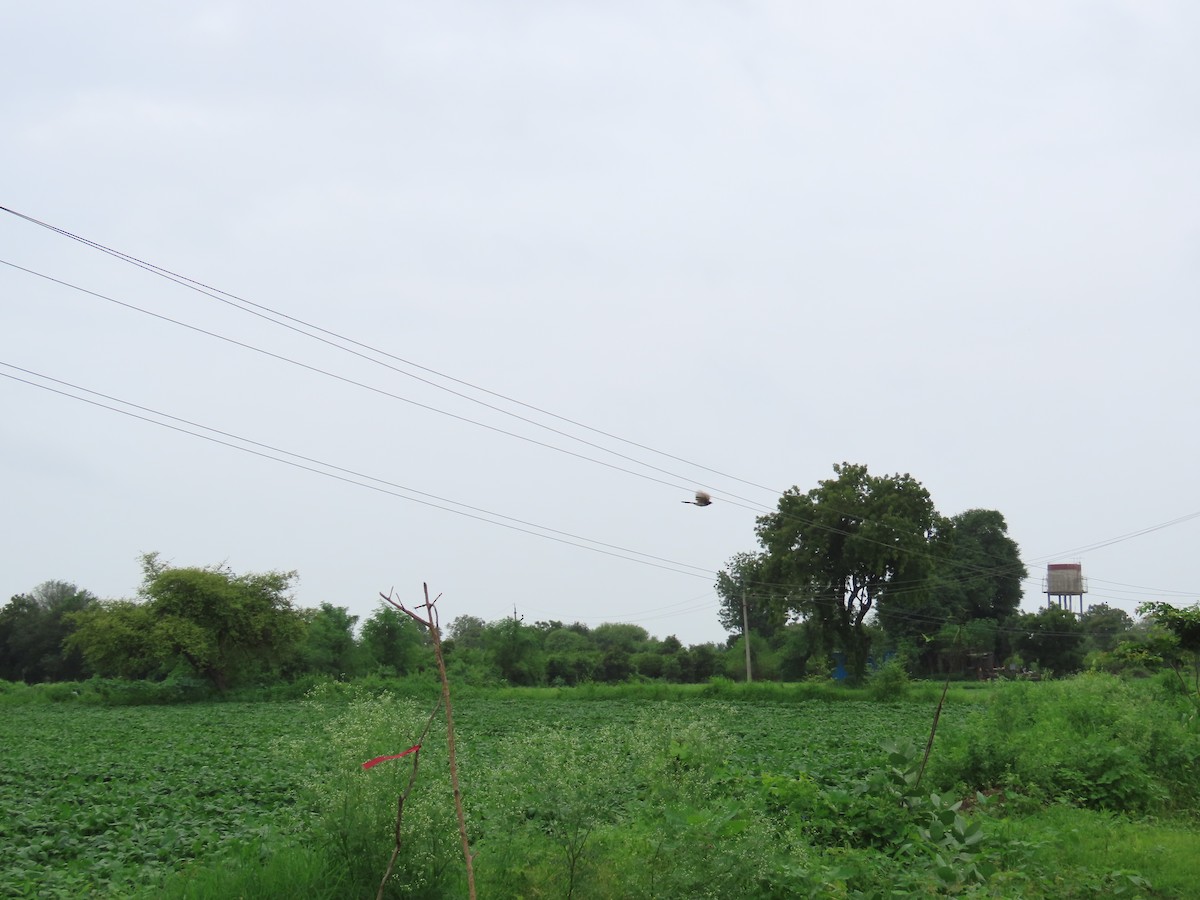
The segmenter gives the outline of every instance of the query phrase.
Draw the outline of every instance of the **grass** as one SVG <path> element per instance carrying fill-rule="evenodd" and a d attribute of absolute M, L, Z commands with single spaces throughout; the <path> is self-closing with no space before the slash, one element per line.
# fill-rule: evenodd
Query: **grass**
<path fill-rule="evenodd" d="M 1197 896 L 1200 853 L 1200 832 L 1192 822 L 1129 818 L 1115 813 L 1082 809 L 1066 804 L 1055 804 L 1022 814 L 988 817 L 988 827 L 999 840 L 1025 846 L 1023 863 L 1040 874 L 1036 896 L 1060 898 L 1089 898 L 1097 896 L 1141 896 L 1191 898 Z"/>

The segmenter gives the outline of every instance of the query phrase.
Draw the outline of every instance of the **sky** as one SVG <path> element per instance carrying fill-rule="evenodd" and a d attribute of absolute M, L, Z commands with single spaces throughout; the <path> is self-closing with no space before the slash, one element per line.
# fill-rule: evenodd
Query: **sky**
<path fill-rule="evenodd" d="M 332 603 L 367 618 L 387 592 L 415 604 L 427 582 L 446 625 L 458 617 L 633 623 L 688 644 L 725 639 L 712 582 L 732 554 L 755 549 L 754 522 L 792 485 L 808 491 L 844 460 L 919 479 L 945 516 L 980 507 L 1002 512 L 1030 570 L 1022 608 L 1038 608 L 1047 563 L 1081 562 L 1092 602 L 1132 611 L 1146 599 L 1189 605 L 1200 598 L 1194 551 L 1200 539 L 1200 368 L 1195 347 L 1200 321 L 1200 7 L 1191 2 L 527 2 L 18 4 L 6 12 L 0 174 L 0 598 L 64 579 L 105 598 L 134 597 L 147 551 L 179 566 L 226 564 L 235 571 L 297 570 L 296 604 Z M 699 488 L 714 495 L 708 508 L 682 504 Z"/>

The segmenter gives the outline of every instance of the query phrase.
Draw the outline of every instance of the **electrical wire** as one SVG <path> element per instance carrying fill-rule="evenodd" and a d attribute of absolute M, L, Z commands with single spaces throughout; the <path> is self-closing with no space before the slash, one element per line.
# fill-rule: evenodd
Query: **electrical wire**
<path fill-rule="evenodd" d="M 2 377 L 136 419 L 293 467 L 410 501 L 531 535 L 694 577 L 714 577 L 711 570 L 573 534 L 441 497 L 275 447 L 141 406 L 0 361 L 0 365 L 157 416 L 232 439 L 226 440 L 190 431 L 185 428 L 102 403 L 4 372 L 0 372 Z M 281 453 L 294 459 L 282 459 L 270 453 Z M 550 534 L 535 533 L 529 528 L 535 528 Z M 462 509 L 448 509 L 443 502 Z M 238 441 L 252 446 L 241 446 L 230 441 Z M 365 479 L 376 484 L 369 484 L 353 479 Z M 633 554 L 643 559 L 632 558 L 621 554 Z M 398 492 L 420 495 L 416 498 Z M 505 521 L 495 521 L 484 516 L 489 516 Z M 585 541 L 595 546 L 588 546 L 577 541 Z"/>
<path fill-rule="evenodd" d="M 683 463 L 696 468 L 776 494 L 783 492 L 682 458 L 592 427 L 571 419 L 416 363 L 346 336 L 204 283 L 89 239 L 7 207 L 0 206 L 0 210 L 21 219 L 128 263 L 239 310 L 249 313 L 298 333 L 375 363 L 439 389 L 484 406 L 491 410 L 515 417 L 521 421 L 549 430 L 554 433 L 658 472 L 675 478 L 682 476 L 653 465 L 519 415 L 399 369 L 320 336 L 325 335 L 430 373 L 450 381 L 515 404 L 612 439 Z M 852 533 L 824 523 L 803 519 L 793 514 L 775 511 L 764 505 L 708 484 L 700 485 L 721 496 L 724 503 L 746 509 L 757 514 L 766 513 L 800 521 L 810 526 L 850 536 Z M 890 547 L 889 543 L 859 536 L 858 539 Z M 320 333 L 314 334 L 295 327 L 293 322 Z M 922 552 L 903 548 L 901 552 Z M 587 457 L 579 456 L 589 461 L 600 462 Z M 846 518 L 854 518 L 853 514 L 845 513 Z M 616 467 L 620 471 L 629 472 L 622 468 Z M 501 430 L 505 435 L 513 433 Z M 950 565 L 962 565 L 952 561 Z"/>
<path fill-rule="evenodd" d="M 0 264 L 84 294 L 151 317 L 353 386 L 473 425 L 659 484 L 683 491 L 691 491 L 690 485 L 674 483 L 570 450 L 419 402 L 395 393 L 274 352 L 258 346 L 212 331 L 14 263 L 0 258 Z M 895 546 L 887 541 L 866 537 L 853 531 L 813 520 L 808 520 L 787 512 L 770 512 L 768 507 L 713 487 L 714 492 L 723 495 L 725 504 L 768 515 L 775 515 L 823 530 L 902 552 L 935 558 L 929 551 Z M 953 567 L 967 569 L 978 568 L 969 563 L 951 560 L 946 562 Z M 847 518 L 860 518 L 846 513 Z"/>
<path fill-rule="evenodd" d="M 2 211 L 106 254 L 225 304 L 388 368 L 396 372 L 485 407 L 630 461 L 667 474 L 674 474 L 618 452 L 514 413 L 367 356 L 352 349 L 357 347 L 457 384 L 602 436 L 737 482 L 775 494 L 779 491 L 619 436 L 434 369 L 312 323 L 185 276 L 4 206 L 0 206 Z M 312 331 L 306 331 L 288 323 L 294 323 Z M 345 343 L 339 344 L 320 335 Z"/>
<path fill-rule="evenodd" d="M 16 264 L 0 258 L 0 264 L 125 308 L 265 356 L 385 397 L 412 405 L 422 409 L 605 467 L 686 492 L 692 490 L 690 485 L 670 482 L 585 455 L 438 408 L 395 393 L 274 352 L 257 346 L 112 297 Z"/>
<path fill-rule="evenodd" d="M 0 205 L 1 211 L 116 258 L 229 306 L 380 365 L 388 369 L 487 408 L 666 475 L 681 477 L 674 473 L 462 393 L 375 359 L 352 348 L 358 347 L 463 386 L 637 448 L 762 490 L 779 493 L 774 489 L 613 434 L 444 373 L 306 321 L 200 282 L 9 208 Z M 682 486 L 458 415 L 340 375 L 112 298 L 1 259 L 10 267 L 90 295 L 309 370 L 474 425 L 675 488 L 687 489 Z M 902 548 L 843 529 L 778 511 L 710 485 L 702 485 L 725 497 L 722 502 L 758 513 L 766 509 L 768 515 L 780 515 L 815 527 L 906 552 L 933 557 L 927 551 Z M 1200 511 L 1164 523 L 1045 558 L 1059 558 L 1070 553 L 1098 549 L 1199 517 Z M 1005 573 L 1018 565 L 984 568 L 955 560 L 942 561 L 967 572 L 960 580 Z M 894 581 L 888 585 L 894 595 L 905 583 Z M 304 331 L 297 324 L 318 333 Z"/>

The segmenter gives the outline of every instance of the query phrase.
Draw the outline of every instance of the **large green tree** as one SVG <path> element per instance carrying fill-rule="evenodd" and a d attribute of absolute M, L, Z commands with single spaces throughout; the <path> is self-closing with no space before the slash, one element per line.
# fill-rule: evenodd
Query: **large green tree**
<path fill-rule="evenodd" d="M 154 638 L 155 615 L 150 605 L 129 600 L 104 600 L 72 615 L 71 619 L 75 629 L 68 640 L 68 645 L 82 654 L 92 672 L 100 676 L 136 679 L 148 678 L 160 673 L 166 661 L 160 653 Z"/>
<path fill-rule="evenodd" d="M 761 579 L 778 587 L 778 600 L 785 612 L 813 622 L 815 635 L 831 650 L 839 646 L 846 654 L 848 671 L 855 680 L 864 677 L 871 642 L 864 620 L 889 590 L 920 591 L 933 567 L 929 545 L 939 519 L 927 489 L 909 475 L 872 476 L 864 465 L 845 463 L 834 466 L 835 478 L 824 480 L 806 493 L 796 486 L 783 493 L 776 511 L 758 518 L 757 535 L 762 549 Z"/>
<path fill-rule="evenodd" d="M 296 671 L 322 674 L 337 677 L 352 677 L 364 673 L 364 656 L 354 635 L 354 629 L 359 617 L 350 614 L 348 609 L 324 602 L 316 609 L 307 609 L 300 612 L 304 626 L 297 652 Z"/>
<path fill-rule="evenodd" d="M 47 581 L 37 586 L 29 593 L 14 596 L 0 611 L 0 679 L 16 681 L 21 680 L 31 683 L 79 679 L 85 674 L 83 657 L 79 652 L 64 644 L 74 628 L 70 615 L 97 604 L 97 598 L 88 591 L 64 581 Z"/>
<path fill-rule="evenodd" d="M 429 635 L 417 623 L 388 604 L 380 602 L 372 616 L 363 623 L 361 637 L 361 645 L 372 666 L 394 675 L 405 675 L 416 671 L 427 663 L 432 663 L 432 650 L 428 647 Z"/>
<path fill-rule="evenodd" d="M 929 668 L 941 657 L 943 664 L 952 643 L 955 649 L 949 656 L 961 659 L 963 653 L 995 652 L 997 642 L 979 639 L 998 634 L 998 626 L 1017 613 L 1022 596 L 1022 581 L 1028 576 L 1016 543 L 1007 533 L 1007 522 L 997 510 L 972 509 L 951 517 L 938 519 L 929 548 L 930 575 L 920 584 L 893 587 L 879 605 L 880 622 L 891 639 L 909 642 Z M 952 642 L 947 641 L 946 634 L 956 635 Z"/>
<path fill-rule="evenodd" d="M 549 683 L 573 685 L 594 680 L 601 668 L 603 653 L 597 649 L 590 637 L 586 626 L 564 627 L 561 622 L 546 623 L 542 643 L 546 658 L 546 676 Z"/>
<path fill-rule="evenodd" d="M 1133 619 L 1121 609 L 1112 607 L 1105 603 L 1091 605 L 1082 615 L 1080 620 L 1092 648 L 1102 651 L 1110 651 L 1118 644 L 1126 639 L 1134 625 Z"/>
<path fill-rule="evenodd" d="M 1018 611 L 1023 594 L 1022 582 L 1029 574 L 1020 557 L 1019 545 L 1008 535 L 1005 517 L 997 510 L 971 509 L 947 519 L 938 529 L 937 590 L 946 592 L 946 604 L 965 620 L 979 619 L 1004 620 Z"/>
<path fill-rule="evenodd" d="M 123 652 L 119 642 L 136 642 L 140 654 L 152 656 L 167 670 L 181 661 L 221 692 L 250 675 L 271 675 L 293 655 L 304 628 L 300 615 L 293 607 L 289 592 L 295 572 L 273 572 L 238 575 L 223 566 L 200 568 L 174 568 L 160 561 L 156 553 L 143 556 L 142 604 L 137 609 L 131 604 L 107 606 L 95 615 L 77 618 L 78 629 L 72 640 L 89 661 L 114 661 Z M 113 614 L 122 618 L 118 624 L 108 617 Z M 140 634 L 129 625 L 141 624 Z"/>
<path fill-rule="evenodd" d="M 542 632 L 535 626 L 524 625 L 523 620 L 514 615 L 488 625 L 485 630 L 485 641 L 488 658 L 504 680 L 513 685 L 531 686 L 540 684 L 545 680 L 546 660 L 541 648 Z"/>
<path fill-rule="evenodd" d="M 1082 668 L 1086 651 L 1084 626 L 1073 612 L 1051 605 L 1034 613 L 1023 614 L 1013 619 L 1016 633 L 1013 642 L 1017 650 L 1027 662 L 1036 662 L 1041 669 L 1056 675 L 1064 675 L 1076 672 Z"/>

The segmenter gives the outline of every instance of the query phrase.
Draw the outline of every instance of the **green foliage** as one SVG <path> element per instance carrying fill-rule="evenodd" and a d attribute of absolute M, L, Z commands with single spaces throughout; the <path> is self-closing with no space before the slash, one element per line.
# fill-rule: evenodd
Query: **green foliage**
<path fill-rule="evenodd" d="M 1174 635 L 1178 643 L 1179 649 L 1189 658 L 1193 671 L 1195 693 L 1200 696 L 1200 604 L 1183 610 L 1161 601 L 1142 604 L 1138 609 L 1139 614 L 1147 616 Z"/>
<path fill-rule="evenodd" d="M 666 898 L 878 897 L 952 895 L 1020 897 L 1188 896 L 1200 841 L 1192 821 L 1130 823 L 1111 815 L 1043 803 L 1052 795 L 1084 803 L 1078 787 L 1115 765 L 1115 778 L 1134 787 L 1102 783 L 1109 805 L 1160 815 L 1192 809 L 1200 802 L 1196 719 L 1185 699 L 1144 683 L 1097 677 L 1058 682 L 956 687 L 943 714 L 929 770 L 917 781 L 933 703 L 865 703 L 868 690 L 808 684 L 590 685 L 578 689 L 514 688 L 456 694 L 455 713 L 463 790 L 480 897 Z M 408 748 L 426 723 L 438 686 L 423 678 L 319 683 L 308 702 L 109 708 L 73 703 L 13 704 L 0 719 L 0 744 L 14 751 L 0 757 L 0 841 L 15 850 L 0 860 L 0 879 L 7 896 L 282 897 L 373 898 L 393 845 L 397 796 L 408 782 L 411 756 L 362 771 L 363 760 Z M 420 753 L 416 785 L 403 810 L 401 857 L 387 897 L 466 895 L 440 714 Z M 988 760 L 1001 757 L 985 802 L 965 776 L 964 760 Z M 54 687 L 0 684 L 0 699 Z M 1090 744 L 1098 749 L 1076 772 L 1069 768 Z M 414 692 L 420 699 L 402 699 L 388 687 Z"/>
<path fill-rule="evenodd" d="M 353 697 L 347 704 L 344 691 L 333 685 L 315 690 L 310 701 L 323 725 L 319 737 L 300 736 L 284 745 L 289 755 L 321 761 L 304 785 L 303 795 L 317 812 L 313 839 L 328 857 L 328 869 L 350 888 L 344 897 L 373 897 L 394 844 L 397 798 L 406 787 L 413 762 L 419 762 L 419 783 L 404 805 L 402 825 L 403 847 L 388 887 L 387 897 L 442 897 L 448 895 L 447 883 L 458 846 L 446 771 L 444 728 L 434 730 L 415 759 L 411 756 L 364 771 L 360 763 L 375 757 L 399 752 L 416 743 L 431 712 L 413 700 L 399 698 L 389 693 Z"/>
<path fill-rule="evenodd" d="M 846 652 L 850 677 L 857 681 L 865 675 L 870 644 L 864 621 L 892 584 L 903 584 L 907 592 L 922 584 L 930 568 L 929 542 L 938 519 L 927 490 L 909 475 L 871 476 L 865 466 L 845 463 L 833 466 L 838 478 L 824 480 L 806 494 L 794 487 L 782 494 L 777 511 L 759 518 L 756 531 L 762 550 L 759 574 L 768 584 L 788 586 L 783 602 L 788 611 L 812 621 L 826 651 L 839 647 Z"/>
<path fill-rule="evenodd" d="M 1083 667 L 1086 651 L 1084 627 L 1074 613 L 1052 605 L 1035 613 L 1022 614 L 1013 622 L 1012 627 L 1019 632 L 1013 640 L 1014 646 L 1028 662 L 1037 664 L 1040 672 L 1065 675 L 1080 671 Z"/>
<path fill-rule="evenodd" d="M 534 628 L 526 625 L 515 616 L 506 618 L 487 627 L 485 643 L 491 662 L 504 680 L 513 685 L 534 685 L 544 683 L 546 667 L 545 657 L 541 650 L 539 632 Z"/>
<path fill-rule="evenodd" d="M 293 664 L 298 672 L 346 678 L 364 674 L 367 666 L 354 635 L 354 628 L 359 617 L 351 615 L 347 609 L 323 602 L 317 610 L 304 610 L 301 614 L 303 629 L 296 650 L 297 659 Z"/>
<path fill-rule="evenodd" d="M 1181 701 L 1155 698 L 1150 685 L 1124 681 L 1105 674 L 1090 674 L 1063 681 L 1035 683 L 1015 682 L 998 685 L 982 714 L 944 736 L 933 768 L 938 784 L 960 784 L 972 790 L 999 789 L 1036 800 L 1062 800 L 1093 808 L 1145 813 L 1158 813 L 1191 808 L 1200 798 L 1200 728 Z"/>
<path fill-rule="evenodd" d="M 762 574 L 764 561 L 760 555 L 751 553 L 736 553 L 727 563 L 725 568 L 718 573 L 715 589 L 720 599 L 718 620 L 727 631 L 740 634 L 744 628 L 743 605 L 744 600 L 750 631 L 771 639 L 787 624 L 788 610 L 785 600 L 786 590 L 774 595 Z"/>
<path fill-rule="evenodd" d="M 872 700 L 888 702 L 906 699 L 909 692 L 910 680 L 903 662 L 898 658 L 893 658 L 876 668 L 870 675 L 867 682 L 867 691 Z"/>
<path fill-rule="evenodd" d="M 1007 524 L 1002 514 L 996 510 L 972 509 L 946 519 L 939 525 L 936 551 L 938 559 L 939 590 L 945 592 L 942 601 L 944 611 L 963 621 L 975 619 L 1002 621 L 1018 611 L 1023 592 L 1022 583 L 1029 573 L 1020 558 L 1019 546 L 1007 535 Z"/>
<path fill-rule="evenodd" d="M 304 728 L 309 718 L 295 707 L 235 704 L 114 708 L 79 704 L 8 706 L 0 723 L 0 808 L 0 843 L 9 849 L 0 860 L 0 883 L 5 897 L 67 898 L 128 895 L 135 887 L 155 884 L 191 859 L 221 855 L 254 844 L 268 851 L 291 839 L 298 774 L 302 774 L 302 761 L 274 754 L 270 744 L 281 734 Z"/>
<path fill-rule="evenodd" d="M 1163 602 L 1149 602 L 1139 606 L 1138 611 L 1140 615 L 1148 616 L 1175 634 L 1182 649 L 1191 653 L 1200 653 L 1200 605 L 1182 609 Z"/>
<path fill-rule="evenodd" d="M 1110 651 L 1126 638 L 1135 624 L 1129 615 L 1122 610 L 1101 603 L 1090 606 L 1080 619 L 1090 647 L 1102 651 Z"/>
<path fill-rule="evenodd" d="M 187 866 L 153 890 L 154 900 L 277 900 L 284 897 L 302 897 L 306 900 L 340 900 L 355 895 L 341 873 L 334 868 L 327 857 L 301 845 L 279 845 L 271 839 L 271 832 L 264 830 L 265 837 L 255 836 L 251 841 L 231 848 L 220 864 L 202 863 Z"/>
<path fill-rule="evenodd" d="M 31 683 L 74 680 L 84 677 L 85 671 L 82 655 L 66 643 L 74 628 L 71 616 L 97 604 L 94 595 L 69 583 L 58 581 L 49 581 L 35 587 L 29 594 L 15 595 L 0 611 L 0 679 Z"/>
<path fill-rule="evenodd" d="M 161 674 L 164 662 L 153 639 L 154 615 L 150 606 L 126 600 L 100 602 L 70 616 L 74 629 L 66 644 L 83 655 L 90 670 L 101 676 L 139 679 Z"/>
<path fill-rule="evenodd" d="M 143 557 L 142 605 L 124 601 L 101 604 L 70 616 L 77 629 L 68 643 L 79 649 L 97 674 L 138 677 L 158 671 L 169 671 L 181 661 L 221 692 L 251 677 L 276 673 L 294 651 L 304 627 L 287 594 L 295 572 L 236 575 L 225 568 L 173 568 L 159 561 L 155 553 Z"/>
<path fill-rule="evenodd" d="M 750 636 L 751 656 L 751 672 L 753 680 L 778 680 L 780 673 L 780 656 L 771 646 L 767 639 L 752 632 Z M 740 637 L 724 652 L 724 672 L 731 680 L 744 681 L 746 677 L 746 668 L 745 639 Z"/>
<path fill-rule="evenodd" d="M 939 521 L 929 547 L 931 570 L 925 582 L 887 593 L 879 602 L 879 619 L 893 644 L 907 643 L 914 651 L 915 670 L 931 673 L 957 672 L 972 673 L 1002 650 L 999 625 L 1017 612 L 1022 594 L 1021 581 L 1028 573 L 1020 558 L 1018 545 L 1007 534 L 1007 525 L 1002 514 L 994 510 L 974 509 Z"/>
<path fill-rule="evenodd" d="M 403 675 L 413 673 L 433 664 L 433 659 L 426 632 L 410 618 L 382 601 L 362 626 L 361 649 L 373 668 L 386 671 L 393 675 Z"/>
<path fill-rule="evenodd" d="M 888 867 L 886 879 L 894 890 L 910 895 L 958 891 L 965 886 L 984 883 L 996 872 L 996 865 L 984 855 L 984 833 L 981 821 L 970 821 L 963 812 L 963 801 L 947 799 L 920 786 L 921 752 L 912 740 L 885 743 L 886 760 L 853 783 L 822 784 L 806 774 L 790 777 L 763 775 L 761 785 L 770 803 L 817 846 L 831 850 L 845 847 L 872 848 L 903 865 L 894 870 Z M 872 881 L 868 873 L 852 869 L 841 872 L 842 879 L 861 883 Z"/>

